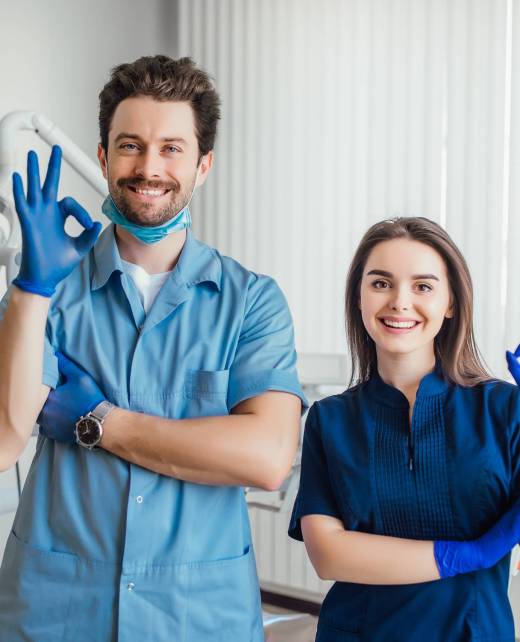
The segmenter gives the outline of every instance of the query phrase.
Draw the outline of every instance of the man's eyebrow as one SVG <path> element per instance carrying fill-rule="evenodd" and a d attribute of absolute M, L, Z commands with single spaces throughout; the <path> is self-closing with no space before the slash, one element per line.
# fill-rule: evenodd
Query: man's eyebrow
<path fill-rule="evenodd" d="M 123 139 L 141 140 L 141 138 L 136 134 L 126 132 L 122 132 L 117 135 L 114 141 L 116 143 Z M 161 142 L 175 142 L 186 145 L 187 141 L 181 137 L 165 137 L 161 138 Z"/>
<path fill-rule="evenodd" d="M 187 143 L 187 141 L 181 137 L 166 137 L 159 139 L 164 142 L 175 142 L 180 143 L 186 145 Z"/>
<path fill-rule="evenodd" d="M 136 140 L 140 140 L 139 136 L 135 134 L 125 132 L 121 132 L 121 133 L 117 135 L 114 141 L 116 143 L 122 139 L 127 138 Z"/>
<path fill-rule="evenodd" d="M 412 280 L 434 280 L 439 281 L 439 279 L 436 275 L 432 274 L 418 274 L 411 276 Z M 368 272 L 367 275 L 376 275 L 383 276 L 389 278 L 393 278 L 393 274 L 387 271 L 375 269 Z"/>

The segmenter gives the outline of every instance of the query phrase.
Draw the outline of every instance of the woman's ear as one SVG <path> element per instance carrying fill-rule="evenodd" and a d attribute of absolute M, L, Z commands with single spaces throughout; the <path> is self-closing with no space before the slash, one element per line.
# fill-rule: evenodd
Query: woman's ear
<path fill-rule="evenodd" d="M 449 307 L 445 314 L 445 318 L 453 318 L 454 314 L 454 306 L 452 302 L 451 302 Z"/>

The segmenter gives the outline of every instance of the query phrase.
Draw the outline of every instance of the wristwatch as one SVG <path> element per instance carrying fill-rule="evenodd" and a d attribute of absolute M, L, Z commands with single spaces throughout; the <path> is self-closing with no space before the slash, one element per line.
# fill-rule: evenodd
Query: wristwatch
<path fill-rule="evenodd" d="M 95 449 L 101 440 L 103 433 L 103 423 L 106 417 L 115 406 L 111 403 L 105 400 L 99 404 L 90 412 L 86 415 L 81 417 L 76 423 L 75 432 L 77 444 L 82 446 L 90 450 Z"/>

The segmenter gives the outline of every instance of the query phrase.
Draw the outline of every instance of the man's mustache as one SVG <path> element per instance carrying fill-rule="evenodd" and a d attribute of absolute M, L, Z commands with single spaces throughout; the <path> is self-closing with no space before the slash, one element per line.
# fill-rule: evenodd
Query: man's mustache
<path fill-rule="evenodd" d="M 135 178 L 121 178 L 116 181 L 117 186 L 121 188 L 129 186 L 140 189 L 151 189 L 170 190 L 174 192 L 180 192 L 180 184 L 176 181 L 166 183 L 161 181 L 150 181 L 145 179 Z"/>

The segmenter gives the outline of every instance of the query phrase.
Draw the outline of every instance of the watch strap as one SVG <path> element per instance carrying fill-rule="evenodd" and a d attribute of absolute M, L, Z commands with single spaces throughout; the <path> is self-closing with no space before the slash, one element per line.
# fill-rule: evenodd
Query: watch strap
<path fill-rule="evenodd" d="M 106 400 L 104 400 L 95 407 L 89 414 L 100 421 L 102 423 L 111 410 L 113 410 L 114 406 L 115 405 Z"/>

